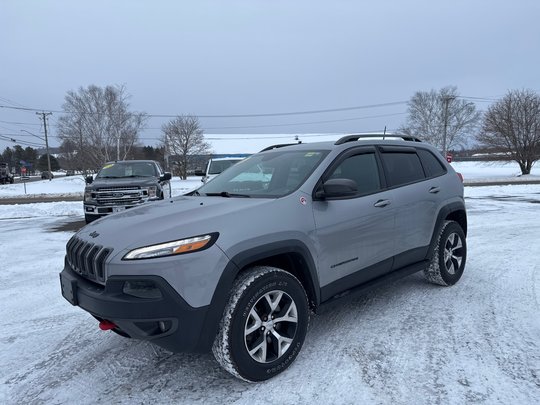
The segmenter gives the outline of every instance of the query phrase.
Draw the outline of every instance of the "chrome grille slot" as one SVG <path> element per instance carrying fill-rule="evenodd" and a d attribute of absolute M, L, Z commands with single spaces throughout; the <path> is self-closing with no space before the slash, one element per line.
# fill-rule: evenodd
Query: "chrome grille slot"
<path fill-rule="evenodd" d="M 87 242 L 75 237 L 70 240 L 66 246 L 66 264 L 74 271 L 80 275 L 88 279 L 102 283 L 105 283 L 105 269 L 104 262 L 113 250 L 109 248 L 104 248 L 101 246 L 88 242 Z"/>
<path fill-rule="evenodd" d="M 99 205 L 117 205 L 136 204 L 144 201 L 148 196 L 148 191 L 137 186 L 131 187 L 114 187 L 100 188 L 92 193 L 94 197 Z"/>

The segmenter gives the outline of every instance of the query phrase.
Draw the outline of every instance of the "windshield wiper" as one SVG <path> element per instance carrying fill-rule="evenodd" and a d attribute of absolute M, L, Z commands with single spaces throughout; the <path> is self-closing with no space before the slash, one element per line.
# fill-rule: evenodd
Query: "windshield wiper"
<path fill-rule="evenodd" d="M 228 198 L 235 197 L 250 198 L 250 195 L 242 194 L 230 193 L 226 191 L 220 191 L 222 192 L 212 193 L 205 193 L 207 197 L 208 196 L 219 196 Z"/>

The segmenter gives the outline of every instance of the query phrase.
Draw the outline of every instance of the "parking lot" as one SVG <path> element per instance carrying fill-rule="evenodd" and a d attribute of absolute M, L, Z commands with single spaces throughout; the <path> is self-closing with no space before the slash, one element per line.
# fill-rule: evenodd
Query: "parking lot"
<path fill-rule="evenodd" d="M 313 318 L 304 348 L 294 365 L 286 372 L 263 384 L 248 384 L 234 379 L 220 368 L 210 354 L 173 354 L 148 343 L 126 339 L 98 329 L 97 322 L 84 312 L 66 302 L 60 295 L 58 273 L 62 267 L 65 244 L 82 218 L 79 202 L 0 206 L 0 239 L 3 249 L 0 253 L 0 297 L 3 307 L 0 317 L 0 400 L 4 403 L 90 403 L 110 401 L 121 403 L 196 403 L 389 403 L 536 403 L 540 395 L 540 280 L 538 260 L 540 185 L 516 185 L 466 188 L 469 219 L 468 262 L 463 279 L 453 288 L 439 288 L 425 282 L 420 273 L 386 286 Z"/>

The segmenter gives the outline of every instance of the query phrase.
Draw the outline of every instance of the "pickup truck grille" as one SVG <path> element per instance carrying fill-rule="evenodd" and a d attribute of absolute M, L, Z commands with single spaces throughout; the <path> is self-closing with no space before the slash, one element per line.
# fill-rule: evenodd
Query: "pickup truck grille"
<path fill-rule="evenodd" d="M 114 187 L 100 188 L 93 192 L 92 191 L 93 196 L 96 200 L 98 205 L 129 205 L 138 204 L 148 198 L 148 190 L 133 186 L 135 187 Z"/>
<path fill-rule="evenodd" d="M 84 241 L 81 239 L 74 237 L 71 238 L 66 247 L 66 263 L 73 271 L 86 278 L 101 283 L 105 283 L 105 268 L 104 264 L 106 259 L 112 251 L 112 249 L 107 248 Z"/>

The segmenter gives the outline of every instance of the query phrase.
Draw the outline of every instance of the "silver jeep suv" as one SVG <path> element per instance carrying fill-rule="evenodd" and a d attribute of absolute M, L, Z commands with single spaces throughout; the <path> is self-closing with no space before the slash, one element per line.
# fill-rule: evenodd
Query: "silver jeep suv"
<path fill-rule="evenodd" d="M 248 381 L 266 380 L 288 368 L 299 353 L 307 331 L 310 314 L 337 300 L 423 270 L 429 281 L 445 286 L 454 285 L 460 278 L 465 267 L 467 222 L 461 178 L 434 148 L 412 137 L 349 135 L 335 142 L 273 146 L 235 165 L 210 182 L 190 194 L 135 208 L 94 222 L 81 229 L 68 242 L 64 268 L 60 275 L 62 294 L 71 304 L 79 306 L 98 319 L 100 328 L 133 338 L 147 340 L 173 351 L 212 351 L 220 364 L 233 375 Z"/>

